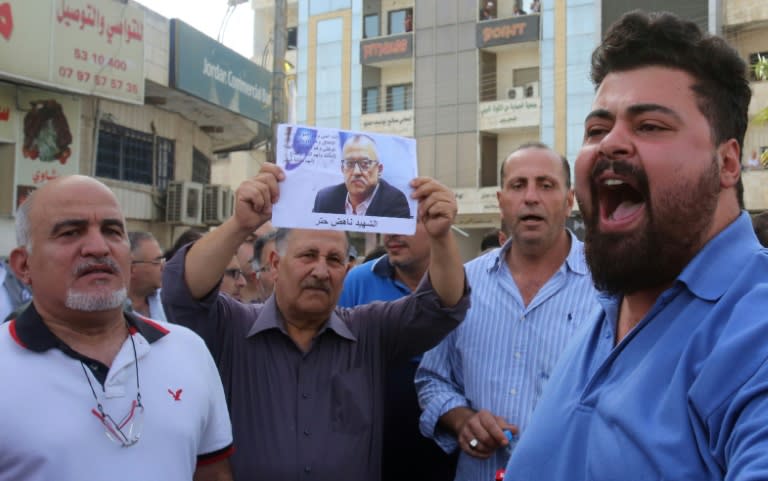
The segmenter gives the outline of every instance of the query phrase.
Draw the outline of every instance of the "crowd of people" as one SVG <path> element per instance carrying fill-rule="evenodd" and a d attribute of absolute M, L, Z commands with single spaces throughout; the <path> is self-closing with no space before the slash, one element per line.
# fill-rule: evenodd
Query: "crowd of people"
<path fill-rule="evenodd" d="M 212 231 L 187 230 L 166 253 L 150 232 L 128 232 L 118 200 L 108 187 L 92 177 L 73 175 L 51 180 L 29 196 L 16 213 L 17 246 L 1 266 L 0 374 L 5 389 L 0 401 L 0 480 L 116 479 L 222 481 L 233 480 L 423 480 L 442 481 L 637 479 L 764 479 L 768 467 L 768 301 L 768 212 L 750 217 L 740 202 L 743 143 L 751 94 L 744 61 L 722 38 L 704 33 L 692 22 L 672 15 L 631 12 L 612 25 L 592 56 L 591 76 L 596 90 L 572 177 L 569 161 L 549 146 L 533 140 L 514 149 L 500 165 L 498 199 L 502 226 L 484 237 L 480 256 L 463 264 L 452 228 L 459 207 L 451 190 L 431 177 L 416 177 L 410 184 L 417 226 L 414 235 L 384 235 L 381 251 L 353 267 L 349 238 L 345 232 L 274 228 L 269 219 L 285 173 L 269 162 L 237 189 L 233 216 Z M 374 176 L 381 165 L 364 135 L 344 149 L 343 164 L 352 177 Z M 587 228 L 583 243 L 565 225 L 576 200 Z"/>

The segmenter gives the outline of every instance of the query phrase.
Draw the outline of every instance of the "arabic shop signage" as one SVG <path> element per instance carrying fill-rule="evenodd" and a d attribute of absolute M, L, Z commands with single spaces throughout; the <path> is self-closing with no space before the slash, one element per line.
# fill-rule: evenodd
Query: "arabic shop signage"
<path fill-rule="evenodd" d="M 460 214 L 474 214 L 497 213 L 499 212 L 496 187 L 488 187 L 484 188 L 459 188 L 454 190 L 458 206 L 458 210 Z"/>
<path fill-rule="evenodd" d="M 403 136 L 404 137 L 413 137 L 414 124 L 413 113 L 412 109 L 402 111 L 384 112 L 362 115 L 360 120 L 361 130 L 380 133 Z"/>
<path fill-rule="evenodd" d="M 413 55 L 413 34 L 409 32 L 404 34 L 394 35 L 383 38 L 365 40 L 360 43 L 360 58 L 362 64 L 370 64 L 378 62 L 411 58 Z"/>
<path fill-rule="evenodd" d="M 509 128 L 527 127 L 539 125 L 540 117 L 540 98 L 527 98 L 518 100 L 504 100 L 488 102 L 483 102 L 480 106 L 478 112 L 478 124 L 480 130 L 489 130 Z"/>
<path fill-rule="evenodd" d="M 476 32 L 476 47 L 483 48 L 502 45 L 539 40 L 539 28 L 540 15 L 529 15 L 525 16 L 518 16 L 482 22 L 477 23 Z"/>
<path fill-rule="evenodd" d="M 269 125 L 271 120 L 271 75 L 268 71 L 178 19 L 171 19 L 171 45 L 170 86 L 195 96 L 265 125 Z"/>
<path fill-rule="evenodd" d="M 110 0 L 0 0 L 0 73 L 5 76 L 40 85 L 137 104 L 144 104 L 144 11 L 130 3 L 124 4 Z"/>

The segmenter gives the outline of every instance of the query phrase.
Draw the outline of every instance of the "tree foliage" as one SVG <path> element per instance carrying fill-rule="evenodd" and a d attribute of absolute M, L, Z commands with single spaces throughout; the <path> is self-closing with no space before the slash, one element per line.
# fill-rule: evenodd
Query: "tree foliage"
<path fill-rule="evenodd" d="M 758 59 L 756 63 L 751 66 L 753 70 L 756 79 L 764 81 L 768 81 L 768 57 L 763 56 L 758 54 Z M 765 107 L 757 113 L 753 119 L 753 122 L 760 124 L 765 124 L 768 120 L 768 107 Z"/>

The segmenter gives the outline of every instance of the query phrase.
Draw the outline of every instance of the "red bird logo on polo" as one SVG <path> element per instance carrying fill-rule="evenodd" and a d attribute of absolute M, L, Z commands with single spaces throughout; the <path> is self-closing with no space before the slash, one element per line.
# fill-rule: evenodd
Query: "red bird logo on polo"
<path fill-rule="evenodd" d="M 174 401 L 181 401 L 181 396 L 183 389 L 179 389 L 175 391 L 169 388 L 168 393 L 173 397 Z"/>

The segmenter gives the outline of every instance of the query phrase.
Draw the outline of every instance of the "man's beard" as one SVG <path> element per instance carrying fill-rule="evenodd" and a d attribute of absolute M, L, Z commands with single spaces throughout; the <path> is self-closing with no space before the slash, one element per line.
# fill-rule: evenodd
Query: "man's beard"
<path fill-rule="evenodd" d="M 122 306 L 127 298 L 127 292 L 126 287 L 109 292 L 101 292 L 97 293 L 91 292 L 79 292 L 73 289 L 68 289 L 65 305 L 69 309 L 86 312 L 94 312 L 114 309 Z"/>
<path fill-rule="evenodd" d="M 711 224 L 717 205 L 720 188 L 719 179 L 719 168 L 716 157 L 713 157 L 711 167 L 695 182 L 680 185 L 675 191 L 666 193 L 654 201 L 650 196 L 647 177 L 644 171 L 620 161 L 608 162 L 617 171 L 634 176 L 645 202 L 645 225 L 630 233 L 599 233 L 599 207 L 596 187 L 591 185 L 593 202 L 591 212 L 586 216 L 585 254 L 596 288 L 614 295 L 624 295 L 671 284 L 703 245 L 705 233 Z M 604 170 L 599 163 L 595 167 L 595 171 Z"/>

